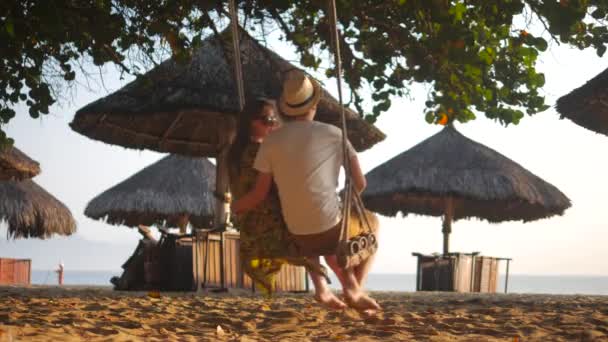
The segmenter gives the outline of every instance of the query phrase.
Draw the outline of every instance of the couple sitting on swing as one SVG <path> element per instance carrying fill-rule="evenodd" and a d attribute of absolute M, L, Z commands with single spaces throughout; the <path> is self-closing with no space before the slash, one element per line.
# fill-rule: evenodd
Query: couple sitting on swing
<path fill-rule="evenodd" d="M 321 94 L 320 85 L 298 70 L 292 70 L 286 76 L 278 107 L 285 122 L 280 128 L 273 101 L 262 99 L 248 101 L 240 119 L 237 136 L 229 154 L 231 190 L 235 200 L 232 206 L 241 231 L 241 255 L 245 272 L 264 290 L 269 293 L 273 292 L 275 276 L 284 263 L 306 266 L 315 287 L 315 299 L 326 307 L 333 309 L 342 309 L 349 306 L 359 311 L 370 313 L 380 309 L 379 305 L 363 291 L 363 284 L 371 266 L 373 255 L 354 267 L 344 268 L 339 265 L 336 252 L 340 237 L 342 216 L 341 203 L 337 190 L 339 173 L 344 161 L 341 130 L 331 125 L 313 121 Z M 366 184 L 356 153 L 348 142 L 347 151 L 355 191 L 361 192 Z M 320 256 L 324 256 L 327 264 L 334 272 L 342 285 L 343 300 L 337 297 L 329 288 L 327 275 L 324 268 L 320 263 Z M 362 230 L 362 219 L 353 215 L 349 222 L 348 232 L 352 237 Z M 378 226 L 377 218 L 369 212 L 365 211 L 366 218 L 375 234 Z"/>

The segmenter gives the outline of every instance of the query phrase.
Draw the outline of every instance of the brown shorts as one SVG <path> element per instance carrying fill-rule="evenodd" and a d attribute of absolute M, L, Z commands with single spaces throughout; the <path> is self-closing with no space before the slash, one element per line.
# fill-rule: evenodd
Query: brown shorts
<path fill-rule="evenodd" d="M 340 221 L 338 224 L 326 231 L 317 234 L 301 235 L 291 234 L 292 237 L 297 247 L 299 255 L 306 256 L 322 256 L 335 254 L 340 236 L 342 222 Z M 367 231 L 367 227 L 361 221 L 355 213 L 351 211 L 351 217 L 349 221 L 349 237 L 355 236 Z M 373 232 L 377 235 L 378 227 L 378 221 L 376 215 L 366 209 L 365 211 L 367 218 Z"/>

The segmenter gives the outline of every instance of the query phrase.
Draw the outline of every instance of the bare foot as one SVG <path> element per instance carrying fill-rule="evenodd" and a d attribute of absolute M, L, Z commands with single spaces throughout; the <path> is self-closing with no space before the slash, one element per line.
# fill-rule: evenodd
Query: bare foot
<path fill-rule="evenodd" d="M 327 308 L 334 310 L 343 310 L 348 306 L 330 291 L 326 291 L 320 294 L 315 294 L 314 299 L 321 304 Z"/>
<path fill-rule="evenodd" d="M 368 296 L 362 292 L 357 292 L 353 293 L 344 293 L 344 298 L 348 306 L 358 311 L 367 315 L 375 315 L 381 308 L 379 304 L 373 299 Z"/>

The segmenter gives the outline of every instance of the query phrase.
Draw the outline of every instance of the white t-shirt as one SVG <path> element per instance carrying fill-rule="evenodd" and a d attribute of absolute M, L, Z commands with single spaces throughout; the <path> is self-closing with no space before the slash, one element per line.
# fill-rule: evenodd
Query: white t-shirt
<path fill-rule="evenodd" d="M 285 124 L 265 138 L 258 151 L 254 164 L 255 169 L 264 173 L 271 173 L 277 185 L 284 218 L 291 233 L 301 235 L 321 233 L 333 227 L 340 221 L 341 213 L 340 201 L 337 192 L 339 174 L 343 161 L 342 136 L 341 130 L 334 126 L 314 121 L 293 121 Z M 356 153 L 349 142 L 348 151 L 349 157 Z"/>

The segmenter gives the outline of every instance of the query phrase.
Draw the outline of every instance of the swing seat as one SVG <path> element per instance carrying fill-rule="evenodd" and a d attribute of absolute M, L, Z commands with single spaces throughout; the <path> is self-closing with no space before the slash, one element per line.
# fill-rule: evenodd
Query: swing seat
<path fill-rule="evenodd" d="M 370 257 L 375 254 L 378 248 L 378 240 L 376 235 L 378 224 L 377 217 L 371 212 L 365 209 L 359 196 L 356 193 L 352 200 L 352 209 L 349 214 L 350 218 L 347 222 L 347 226 L 342 228 L 343 230 L 338 241 L 336 253 L 339 266 L 345 269 L 349 269 L 357 266 Z"/>
<path fill-rule="evenodd" d="M 345 269 L 349 269 L 357 266 L 377 252 L 378 245 L 376 236 L 372 233 L 367 233 L 365 234 L 361 234 L 345 241 L 340 241 L 338 247 L 337 255 L 339 266 Z"/>

